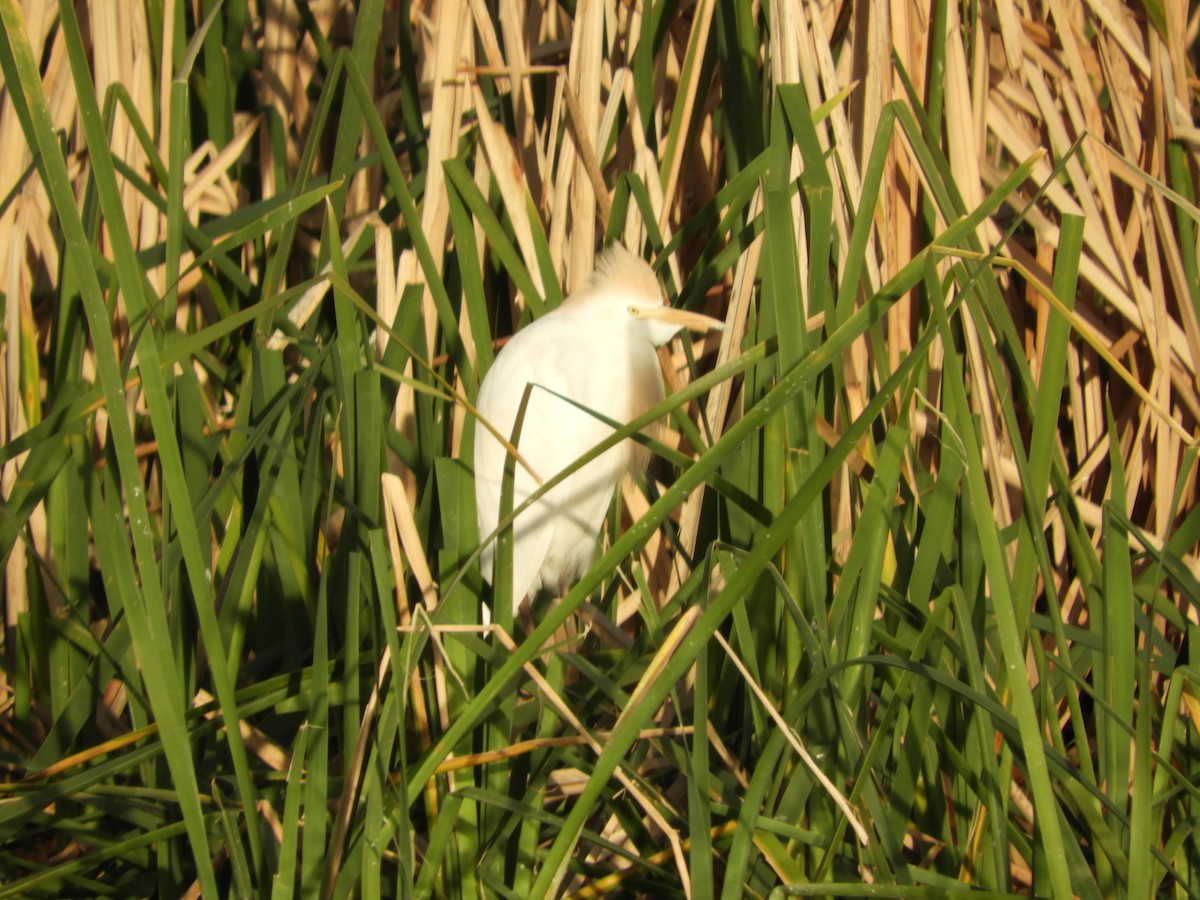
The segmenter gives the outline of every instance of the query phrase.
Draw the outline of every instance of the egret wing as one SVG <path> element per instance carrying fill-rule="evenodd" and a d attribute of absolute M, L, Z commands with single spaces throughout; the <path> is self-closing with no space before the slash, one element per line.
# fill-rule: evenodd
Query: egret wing
<path fill-rule="evenodd" d="M 582 348 L 544 340 L 538 325 L 554 319 L 544 319 L 520 332 L 498 358 L 480 390 L 478 409 L 501 434 L 510 435 L 526 384 L 533 384 L 518 449 L 543 482 L 563 470 L 612 432 L 610 426 L 562 397 L 575 397 L 607 416 L 618 419 L 626 413 L 621 403 L 614 403 L 614 393 L 596 389 L 598 380 L 588 364 L 598 358 L 612 360 L 602 347 Z M 610 450 L 565 479 L 515 520 L 514 531 L 513 595 L 515 604 L 542 585 L 555 590 L 582 574 L 594 556 L 596 536 L 628 457 L 628 444 Z M 505 449 L 485 427 L 476 423 L 477 505 L 481 540 L 498 524 Z M 518 463 L 514 477 L 514 509 L 540 486 L 534 476 Z M 484 575 L 491 580 L 495 547 L 489 546 L 482 555 Z"/>
<path fill-rule="evenodd" d="M 612 434 L 613 428 L 593 413 L 623 425 L 645 412 L 663 398 L 662 376 L 656 352 L 651 345 L 604 339 L 593 342 L 590 354 L 580 354 L 561 368 L 565 383 L 564 395 L 574 398 L 579 406 L 560 400 L 555 412 L 563 442 L 556 450 L 547 449 L 547 456 L 554 456 L 553 470 L 560 471 Z M 563 484 L 548 494 L 546 499 L 553 505 L 553 530 L 541 570 L 543 581 L 569 583 L 579 578 L 589 567 L 595 554 L 596 538 L 621 478 L 631 466 L 644 467 L 649 455 L 631 440 L 625 440 L 574 472 Z"/>
<path fill-rule="evenodd" d="M 476 408 L 504 438 L 510 439 L 527 383 L 533 385 L 522 426 L 519 452 L 534 472 L 519 463 L 515 465 L 513 508 L 519 507 L 544 481 L 560 470 L 554 444 L 546 439 L 562 426 L 554 417 L 555 404 L 562 404 L 542 387 L 561 393 L 567 386 L 560 373 L 561 357 L 544 347 L 547 329 L 543 323 L 554 321 L 546 318 L 517 333 L 497 359 L 482 384 Z M 553 532 L 552 508 L 545 499 L 519 516 L 514 525 L 513 582 L 513 608 L 541 585 L 540 573 Z M 498 525 L 503 474 L 508 451 L 483 424 L 477 422 L 475 451 L 477 514 L 481 541 L 486 539 Z M 495 544 L 489 541 L 482 554 L 481 564 L 485 577 L 492 582 Z"/>

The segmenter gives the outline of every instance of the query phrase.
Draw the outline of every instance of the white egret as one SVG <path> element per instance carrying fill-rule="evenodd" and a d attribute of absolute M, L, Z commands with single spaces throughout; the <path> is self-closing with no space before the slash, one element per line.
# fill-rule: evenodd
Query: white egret
<path fill-rule="evenodd" d="M 663 378 L 656 349 L 686 327 L 703 332 L 723 328 L 718 320 L 667 306 L 652 267 L 622 246 L 615 243 L 599 257 L 589 283 L 557 307 L 517 333 L 500 351 L 481 385 L 477 402 L 478 414 L 509 439 L 527 383 L 532 386 L 517 449 L 536 477 L 518 462 L 514 469 L 514 510 L 540 486 L 537 479 L 549 480 L 613 432 L 612 427 L 562 397 L 624 425 L 664 399 Z M 570 475 L 517 517 L 513 526 L 512 594 L 514 613 L 542 587 L 557 591 L 581 577 L 594 559 L 597 536 L 618 483 L 626 471 L 642 472 L 649 453 L 632 440 L 625 440 Z M 478 527 L 483 540 L 497 527 L 506 449 L 484 425 L 476 421 L 474 449 Z M 488 583 L 493 582 L 494 548 L 493 541 L 482 551 L 481 566 Z"/>

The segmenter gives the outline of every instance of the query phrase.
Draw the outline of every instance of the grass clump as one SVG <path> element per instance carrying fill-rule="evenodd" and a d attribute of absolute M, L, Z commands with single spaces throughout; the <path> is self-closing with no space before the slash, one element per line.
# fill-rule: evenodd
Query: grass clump
<path fill-rule="evenodd" d="M 1177 7 L 856 4 L 415 2 L 58 4 L 1 0 L 0 281 L 4 307 L 1 555 L 6 573 L 0 673 L 0 895 L 655 896 L 1195 895 L 1197 542 L 1196 363 L 1200 356 L 1193 53 L 1196 19 Z M 594 567 L 525 634 L 501 605 L 485 629 L 470 459 L 471 405 L 499 338 L 556 305 L 588 275 L 597 246 L 617 238 L 654 259 L 673 302 L 723 318 L 727 331 L 664 352 L 670 397 L 645 419 L 665 419 L 648 479 L 620 490 Z M 586 601 L 619 626 L 625 647 L 574 621 Z"/>

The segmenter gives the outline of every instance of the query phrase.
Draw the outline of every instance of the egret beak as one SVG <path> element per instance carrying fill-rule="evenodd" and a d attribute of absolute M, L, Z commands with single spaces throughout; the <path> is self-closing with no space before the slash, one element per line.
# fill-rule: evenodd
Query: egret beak
<path fill-rule="evenodd" d="M 635 318 L 652 320 L 683 327 L 696 332 L 705 333 L 724 330 L 724 323 L 717 319 L 698 313 L 667 306 L 653 308 L 634 306 L 630 306 L 627 311 Z"/>

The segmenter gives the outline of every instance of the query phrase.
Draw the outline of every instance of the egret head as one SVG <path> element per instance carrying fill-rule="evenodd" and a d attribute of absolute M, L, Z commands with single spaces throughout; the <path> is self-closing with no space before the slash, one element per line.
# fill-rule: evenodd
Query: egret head
<path fill-rule="evenodd" d="M 674 308 L 666 304 L 663 292 L 654 271 L 649 264 L 618 243 L 614 243 L 599 256 L 586 288 L 569 301 L 580 304 L 636 338 L 646 340 L 655 346 L 666 344 L 682 329 L 687 328 L 703 333 L 724 328 L 722 322 L 703 315 Z"/>

